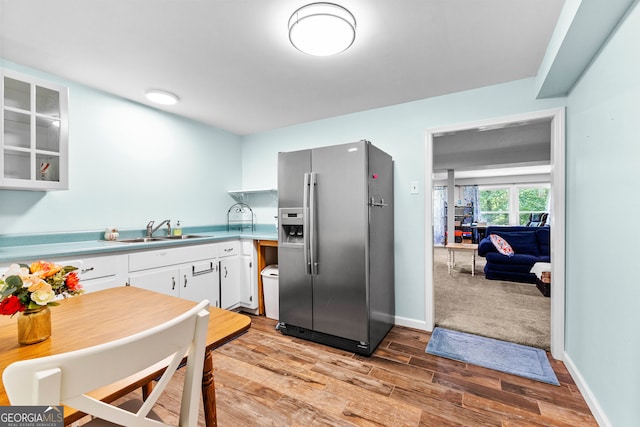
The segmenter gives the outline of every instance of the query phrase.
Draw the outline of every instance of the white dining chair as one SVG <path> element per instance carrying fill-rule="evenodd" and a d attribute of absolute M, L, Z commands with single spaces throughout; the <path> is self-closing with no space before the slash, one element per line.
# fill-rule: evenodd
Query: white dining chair
<path fill-rule="evenodd" d="M 167 426 L 152 409 L 186 354 L 187 359 L 179 419 L 179 427 L 197 427 L 209 313 L 209 302 L 205 300 L 192 309 L 165 323 L 125 338 L 72 352 L 16 362 L 6 368 L 2 377 L 11 405 L 66 405 L 93 416 L 88 425 L 109 426 L 113 424 L 130 427 Z M 91 398 L 87 393 L 142 371 L 159 363 L 166 362 L 167 368 L 145 401 L 129 401 L 119 407 Z"/>

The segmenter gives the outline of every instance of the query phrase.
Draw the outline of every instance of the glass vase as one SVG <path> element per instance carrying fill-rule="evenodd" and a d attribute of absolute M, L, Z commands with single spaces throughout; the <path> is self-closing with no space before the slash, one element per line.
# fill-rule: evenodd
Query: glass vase
<path fill-rule="evenodd" d="M 25 345 L 34 344 L 45 340 L 51 336 L 51 314 L 48 305 L 41 308 L 30 310 L 25 310 L 18 314 L 18 343 Z"/>

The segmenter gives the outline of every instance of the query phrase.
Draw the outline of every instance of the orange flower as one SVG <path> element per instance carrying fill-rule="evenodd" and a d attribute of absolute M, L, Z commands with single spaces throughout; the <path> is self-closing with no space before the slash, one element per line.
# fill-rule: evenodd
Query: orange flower
<path fill-rule="evenodd" d="M 41 277 L 44 278 L 52 276 L 59 272 L 62 268 L 62 266 L 50 262 L 42 261 L 36 261 L 30 265 L 30 270 L 32 274 L 36 274 Z"/>
<path fill-rule="evenodd" d="M 79 278 L 76 272 L 69 272 L 66 277 L 65 282 L 69 290 L 73 292 L 78 291 L 82 289 L 82 287 L 79 282 Z"/>

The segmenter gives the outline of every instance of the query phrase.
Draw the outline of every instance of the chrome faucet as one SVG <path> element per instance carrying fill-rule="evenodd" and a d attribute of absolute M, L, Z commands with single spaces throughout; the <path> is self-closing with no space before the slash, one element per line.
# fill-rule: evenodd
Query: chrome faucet
<path fill-rule="evenodd" d="M 163 221 L 155 228 L 152 226 L 154 225 L 154 221 L 153 220 L 148 223 L 146 227 L 146 237 L 153 237 L 153 233 L 166 223 L 168 230 L 167 235 L 170 236 L 171 234 L 171 229 L 170 220 L 168 219 Z"/>

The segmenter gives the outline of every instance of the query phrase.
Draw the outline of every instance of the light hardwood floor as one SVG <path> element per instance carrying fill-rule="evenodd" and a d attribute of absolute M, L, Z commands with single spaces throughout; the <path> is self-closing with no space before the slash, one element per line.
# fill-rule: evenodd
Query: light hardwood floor
<path fill-rule="evenodd" d="M 430 334 L 409 328 L 394 327 L 372 356 L 368 358 L 306 341 L 284 336 L 273 328 L 276 322 L 261 316 L 252 316 L 252 326 L 247 333 L 213 352 L 219 426 L 503 426 L 598 426 L 562 362 L 550 360 L 562 386 L 554 386 L 426 354 L 425 350 Z M 173 390 L 161 400 L 163 407 L 158 411 L 169 417 L 177 411 L 179 386 L 176 380 Z"/>

